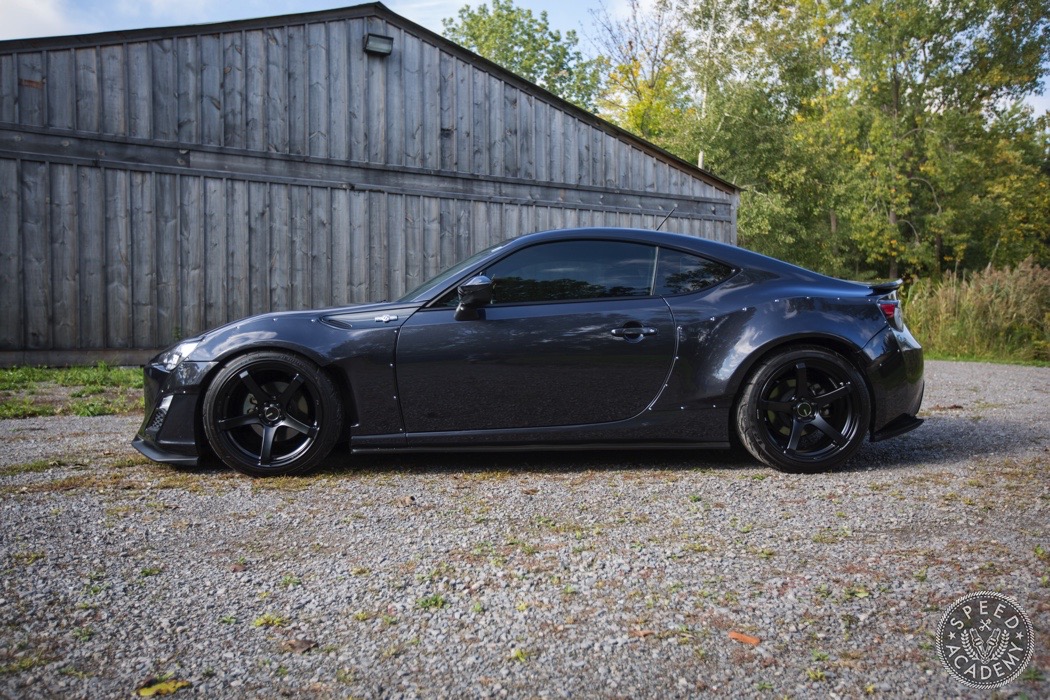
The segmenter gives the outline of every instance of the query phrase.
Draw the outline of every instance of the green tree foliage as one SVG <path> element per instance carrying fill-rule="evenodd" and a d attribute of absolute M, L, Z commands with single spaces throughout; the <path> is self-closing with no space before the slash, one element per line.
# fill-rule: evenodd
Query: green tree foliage
<path fill-rule="evenodd" d="M 599 87 L 600 63 L 597 59 L 586 59 L 577 48 L 578 38 L 575 31 L 562 32 L 550 29 L 546 11 L 536 17 L 531 10 L 515 6 L 513 0 L 492 0 L 491 4 L 483 3 L 475 9 L 468 5 L 461 8 L 456 19 L 443 19 L 445 37 L 537 84 L 549 91 L 587 110 L 594 110 Z"/>
<path fill-rule="evenodd" d="M 1050 2 L 1044 0 L 694 0 L 664 1 L 645 11 L 633 3 L 628 21 L 599 21 L 611 67 L 601 113 L 689 160 L 702 159 L 704 166 L 742 185 L 739 238 L 750 247 L 832 273 L 857 275 L 938 274 L 943 270 L 1014 264 L 1030 256 L 1045 265 L 1050 253 L 1050 155 L 1046 116 L 1035 118 L 1018 101 L 1038 88 L 1050 62 Z"/>

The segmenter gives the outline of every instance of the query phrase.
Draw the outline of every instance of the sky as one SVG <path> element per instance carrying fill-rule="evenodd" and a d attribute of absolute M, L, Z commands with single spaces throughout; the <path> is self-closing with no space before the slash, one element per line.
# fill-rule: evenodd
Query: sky
<path fill-rule="evenodd" d="M 322 10 L 359 4 L 367 0 L 33 0 L 0 0 L 0 40 L 9 39 L 89 33 L 103 31 L 206 23 Z M 576 30 L 581 40 L 580 48 L 587 54 L 594 53 L 589 37 L 596 35 L 592 12 L 607 8 L 614 16 L 625 11 L 627 0 L 517 0 L 515 4 L 530 9 L 536 14 L 546 10 L 551 28 L 560 31 Z M 481 5 L 485 0 L 382 0 L 389 9 L 438 33 L 442 31 L 441 19 L 454 16 L 464 4 Z M 1050 109 L 1050 90 L 1045 90 L 1043 95 L 1030 97 L 1027 101 L 1039 114 Z"/>

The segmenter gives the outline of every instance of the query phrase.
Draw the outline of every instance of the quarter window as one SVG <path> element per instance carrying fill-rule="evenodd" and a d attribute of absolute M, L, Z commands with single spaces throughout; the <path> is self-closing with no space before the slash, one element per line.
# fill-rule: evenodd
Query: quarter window
<path fill-rule="evenodd" d="M 642 297 L 650 295 L 656 258 L 656 247 L 648 245 L 613 241 L 588 240 L 558 242 L 536 245 L 514 253 L 489 267 L 485 272 L 493 281 L 493 303 L 499 304 L 565 301 L 603 298 Z"/>
<path fill-rule="evenodd" d="M 732 268 L 721 263 L 678 251 L 660 248 L 656 280 L 656 295 L 666 296 L 696 292 L 710 287 L 727 278 L 732 272 Z"/>

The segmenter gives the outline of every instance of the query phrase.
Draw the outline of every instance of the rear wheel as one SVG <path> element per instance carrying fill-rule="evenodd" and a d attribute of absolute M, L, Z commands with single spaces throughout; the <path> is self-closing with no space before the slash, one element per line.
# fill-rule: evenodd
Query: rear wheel
<path fill-rule="evenodd" d="M 203 420 L 205 431 L 212 449 L 226 465 L 240 472 L 254 476 L 301 474 L 314 467 L 329 454 L 342 430 L 343 415 L 341 402 L 335 385 L 316 365 L 296 355 L 280 352 L 263 351 L 236 357 L 221 369 L 205 394 Z"/>
<path fill-rule="evenodd" d="M 742 443 L 753 456 L 768 465 L 787 472 L 819 472 L 839 467 L 854 453 L 863 441 L 870 419 L 870 400 L 864 380 L 856 368 L 841 356 L 822 348 L 806 346 L 784 351 L 761 363 L 750 376 L 741 393 L 735 414 L 737 433 Z"/>

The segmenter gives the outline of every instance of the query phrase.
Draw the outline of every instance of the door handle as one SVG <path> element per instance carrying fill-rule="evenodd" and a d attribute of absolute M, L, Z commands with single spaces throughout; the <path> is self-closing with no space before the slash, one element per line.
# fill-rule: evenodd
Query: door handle
<path fill-rule="evenodd" d="M 610 331 L 613 336 L 617 337 L 621 337 L 629 339 L 636 339 L 645 336 L 649 336 L 657 334 L 657 329 L 650 327 L 634 326 L 629 327 L 615 328 Z"/>

